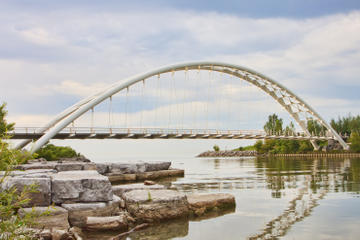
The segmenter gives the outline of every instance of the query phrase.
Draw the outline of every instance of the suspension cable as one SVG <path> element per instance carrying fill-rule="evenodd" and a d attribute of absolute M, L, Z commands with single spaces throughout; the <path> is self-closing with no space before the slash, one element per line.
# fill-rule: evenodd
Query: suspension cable
<path fill-rule="evenodd" d="M 155 109 L 154 118 L 154 122 L 153 126 L 156 127 L 157 125 L 157 119 L 159 104 L 159 100 L 160 96 L 159 91 L 160 93 L 159 89 L 160 81 L 160 74 L 158 74 L 157 77 L 157 81 L 155 95 Z"/>
<path fill-rule="evenodd" d="M 92 107 L 91 110 L 91 133 L 93 133 L 94 123 L 94 107 Z"/>
<path fill-rule="evenodd" d="M 145 83 L 145 79 L 142 81 L 143 85 L 142 83 L 141 94 L 141 102 L 144 103 L 144 93 Z M 140 116 L 140 130 L 142 127 L 143 116 L 143 112 L 141 109 Z M 142 103 L 141 105 L 143 105 Z"/>
<path fill-rule="evenodd" d="M 112 116 L 112 96 L 110 96 L 109 99 L 109 109 L 108 122 L 109 128 L 112 129 L 112 118 L 111 120 Z"/>
<path fill-rule="evenodd" d="M 125 128 L 128 128 L 128 122 L 127 124 L 128 120 L 128 105 L 129 91 L 129 87 L 127 87 L 126 92 L 126 97 L 125 112 Z"/>

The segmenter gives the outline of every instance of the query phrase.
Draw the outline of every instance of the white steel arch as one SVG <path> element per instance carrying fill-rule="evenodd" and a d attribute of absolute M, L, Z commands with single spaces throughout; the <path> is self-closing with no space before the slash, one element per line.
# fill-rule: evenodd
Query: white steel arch
<path fill-rule="evenodd" d="M 129 87 L 137 82 L 142 81 L 150 77 L 169 72 L 193 70 L 211 70 L 226 73 L 242 79 L 252 84 L 261 89 L 268 94 L 282 106 L 294 119 L 308 136 L 312 136 L 307 128 L 307 119 L 306 114 L 310 114 L 317 121 L 328 130 L 328 134 L 335 138 L 341 144 L 344 149 L 349 149 L 349 147 L 332 127 L 312 108 L 304 101 L 284 86 L 268 77 L 262 74 L 248 68 L 233 64 L 209 61 L 201 61 L 197 62 L 186 62 L 169 65 L 155 69 L 151 71 L 133 76 L 114 84 L 109 88 L 94 95 L 86 98 L 65 110 L 57 116 L 37 132 L 45 134 L 37 140 L 31 148 L 31 152 L 37 151 L 53 137 L 64 128 L 70 124 L 79 117 L 103 101 L 124 89 Z M 21 148 L 27 145 L 30 141 L 26 140 L 17 145 L 16 148 Z M 318 149 L 315 141 L 312 141 L 313 146 Z"/>

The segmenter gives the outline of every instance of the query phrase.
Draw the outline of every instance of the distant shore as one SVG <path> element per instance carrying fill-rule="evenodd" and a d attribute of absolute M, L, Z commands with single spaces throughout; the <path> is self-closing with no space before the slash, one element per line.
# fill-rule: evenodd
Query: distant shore
<path fill-rule="evenodd" d="M 263 156 L 284 157 L 360 157 L 360 153 L 340 152 L 342 153 L 330 152 L 319 152 L 299 153 L 277 154 L 272 154 L 268 153 L 260 154 L 256 151 L 241 151 L 229 150 L 226 150 L 222 151 L 207 151 L 200 154 L 195 157 L 248 157 L 252 156 L 257 157 Z"/>
<path fill-rule="evenodd" d="M 228 150 L 224 150 L 222 151 L 206 151 L 196 156 L 199 157 L 243 157 L 254 156 L 258 156 L 258 155 L 257 151 L 240 151 Z"/>

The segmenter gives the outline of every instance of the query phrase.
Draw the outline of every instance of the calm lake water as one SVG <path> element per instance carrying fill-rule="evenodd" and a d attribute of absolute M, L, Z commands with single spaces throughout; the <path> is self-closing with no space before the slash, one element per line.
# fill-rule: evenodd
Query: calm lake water
<path fill-rule="evenodd" d="M 201 219 L 196 219 L 188 221 L 177 221 L 160 224 L 130 235 L 127 239 L 217 239 L 229 240 L 234 239 L 326 239 L 360 239 L 360 159 L 322 158 L 313 158 L 309 159 L 299 158 L 290 159 L 276 158 L 170 158 L 156 160 L 171 160 L 173 167 L 185 169 L 186 177 L 161 181 L 160 183 L 187 193 L 232 193 L 236 199 L 236 210 L 220 213 L 220 216 L 208 215 Z M 147 162 L 156 159 L 142 159 Z"/>

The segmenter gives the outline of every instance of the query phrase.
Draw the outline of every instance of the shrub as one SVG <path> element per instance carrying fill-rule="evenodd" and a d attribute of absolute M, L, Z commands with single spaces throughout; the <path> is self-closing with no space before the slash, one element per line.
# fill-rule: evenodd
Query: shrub
<path fill-rule="evenodd" d="M 357 132 L 353 132 L 352 134 L 351 132 L 350 141 L 351 145 L 350 146 L 350 150 L 353 152 L 359 153 L 360 151 L 360 136 Z"/>
<path fill-rule="evenodd" d="M 52 144 L 47 144 L 47 145 L 36 152 L 36 158 L 44 158 L 49 161 L 52 161 L 57 160 L 61 158 L 69 158 L 79 156 L 79 155 L 75 150 L 68 146 L 66 147 L 60 146 L 56 146 Z"/>
<path fill-rule="evenodd" d="M 220 151 L 220 149 L 218 145 L 214 145 L 213 148 L 215 152 L 216 150 L 216 152 Z"/>

